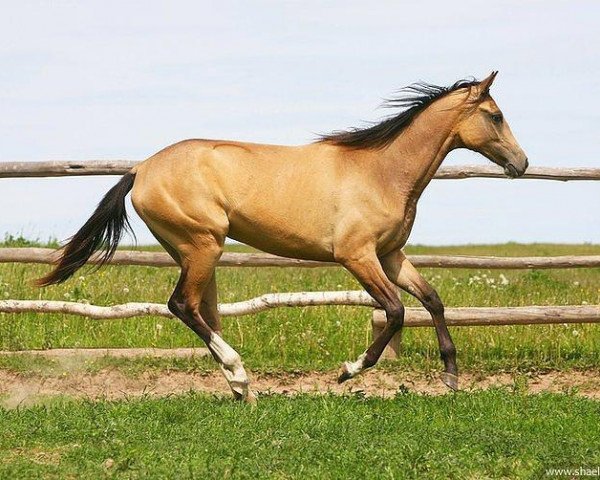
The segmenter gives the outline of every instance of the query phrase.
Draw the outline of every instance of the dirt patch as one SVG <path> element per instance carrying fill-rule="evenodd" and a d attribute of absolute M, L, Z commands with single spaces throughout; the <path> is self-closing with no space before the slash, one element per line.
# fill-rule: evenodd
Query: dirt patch
<path fill-rule="evenodd" d="M 34 447 L 32 448 L 18 448 L 2 451 L 0 455 L 3 463 L 11 463 L 19 458 L 25 458 L 40 465 L 47 465 L 58 466 L 60 462 L 61 457 L 65 450 L 65 448 L 58 448 L 50 450 Z"/>
<path fill-rule="evenodd" d="M 35 355 L 49 359 L 61 361 L 73 358 L 95 359 L 108 356 L 119 358 L 135 358 L 147 356 L 161 358 L 185 358 L 197 356 L 203 357 L 209 355 L 208 348 L 71 348 L 55 348 L 57 349 L 39 350 L 0 351 L 0 355 Z"/>
<path fill-rule="evenodd" d="M 0 370 L 0 407 L 13 408 L 44 403 L 59 396 L 63 397 L 110 400 L 143 396 L 165 396 L 193 391 L 221 395 L 230 393 L 227 383 L 218 371 L 208 373 L 159 370 L 153 369 L 137 375 L 128 375 L 116 368 L 108 368 L 91 373 L 80 367 L 84 361 L 105 357 L 131 358 L 142 357 L 185 358 L 206 356 L 209 352 L 204 348 L 184 348 L 174 349 L 135 348 L 131 349 L 61 349 L 13 352 L 0 351 L 0 355 L 13 355 L 17 354 L 38 355 L 55 361 L 65 370 L 59 373 L 18 373 L 8 370 Z M 376 368 L 341 385 L 336 382 L 338 371 L 318 372 L 263 374 L 250 372 L 253 390 L 261 394 L 275 393 L 289 395 L 304 393 L 322 394 L 327 393 L 343 394 L 360 393 L 369 396 L 391 397 L 402 391 L 431 395 L 440 395 L 449 392 L 437 376 L 413 372 L 393 372 Z M 532 393 L 550 392 L 559 393 L 572 393 L 600 400 L 600 373 L 596 371 L 569 371 L 525 374 L 500 373 L 486 376 L 480 373 L 462 373 L 460 379 L 460 388 L 466 392 L 502 386 Z"/>
<path fill-rule="evenodd" d="M 165 396 L 193 391 L 215 394 L 229 394 L 228 385 L 219 372 L 205 374 L 182 372 L 152 372 L 133 377 L 125 375 L 117 370 L 111 369 L 92 374 L 80 372 L 65 372 L 59 376 L 34 376 L 0 370 L 0 403 L 5 409 L 42 403 L 53 397 L 60 396 L 91 399 L 118 399 L 145 396 Z M 431 395 L 443 394 L 449 392 L 437 377 L 413 373 L 392 373 L 375 369 L 339 386 L 336 381 L 336 372 L 289 374 L 251 374 L 253 390 L 260 394 L 273 393 L 292 395 L 303 393 L 361 393 L 367 396 L 392 397 L 400 391 L 407 391 Z M 577 372 L 571 371 L 528 375 L 497 374 L 483 377 L 479 374 L 462 374 L 461 379 L 461 390 L 472 391 L 498 386 L 504 386 L 534 393 L 547 392 L 568 392 L 600 400 L 600 375 L 596 372 Z"/>

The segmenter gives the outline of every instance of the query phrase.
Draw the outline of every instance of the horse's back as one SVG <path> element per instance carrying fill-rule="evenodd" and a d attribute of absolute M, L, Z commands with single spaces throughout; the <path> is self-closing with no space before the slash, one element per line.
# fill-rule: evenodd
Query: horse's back
<path fill-rule="evenodd" d="M 322 259 L 331 259 L 332 253 L 331 241 L 335 211 L 337 167 L 333 158 L 323 155 L 310 145 L 294 147 L 215 140 L 187 140 L 168 147 L 137 166 L 132 199 L 136 210 L 152 230 L 152 224 L 169 223 L 188 232 L 209 231 L 220 237 L 229 236 L 267 251 L 284 255 L 300 255 Z"/>

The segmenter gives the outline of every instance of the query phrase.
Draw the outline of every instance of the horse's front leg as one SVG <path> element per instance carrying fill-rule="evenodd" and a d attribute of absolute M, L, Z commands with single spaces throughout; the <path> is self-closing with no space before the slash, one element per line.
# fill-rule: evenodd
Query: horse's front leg
<path fill-rule="evenodd" d="M 354 362 L 345 362 L 337 382 L 341 383 L 355 376 L 376 364 L 385 348 L 393 336 L 402 329 L 404 318 L 404 307 L 399 298 L 396 287 L 389 279 L 383 270 L 374 248 L 363 248 L 362 251 L 355 251 L 349 256 L 336 259 L 353 274 L 366 290 L 381 306 L 385 310 L 388 321 L 384 329 L 363 354 Z"/>
<path fill-rule="evenodd" d="M 458 390 L 458 372 L 456 360 L 456 349 L 447 327 L 444 314 L 444 306 L 434 288 L 426 281 L 405 256 L 400 248 L 381 258 L 382 266 L 388 278 L 396 285 L 418 299 L 431 314 L 437 335 L 441 357 L 444 363 L 445 371 L 441 377 L 443 382 L 450 388 L 454 390 Z"/>

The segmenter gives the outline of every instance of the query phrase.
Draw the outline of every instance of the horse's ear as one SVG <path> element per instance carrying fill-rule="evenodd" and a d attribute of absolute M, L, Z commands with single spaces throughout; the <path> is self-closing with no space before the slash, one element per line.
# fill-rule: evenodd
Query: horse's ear
<path fill-rule="evenodd" d="M 477 87 L 479 97 L 481 98 L 489 94 L 489 90 L 494 81 L 496 76 L 498 73 L 498 71 L 493 71 L 488 77 L 484 79 L 479 83 L 478 88 Z"/>

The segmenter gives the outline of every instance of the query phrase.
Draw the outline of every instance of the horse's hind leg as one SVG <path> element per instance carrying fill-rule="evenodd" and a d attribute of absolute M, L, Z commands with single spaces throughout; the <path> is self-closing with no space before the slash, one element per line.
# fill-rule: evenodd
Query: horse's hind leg
<path fill-rule="evenodd" d="M 197 293 L 201 297 L 200 314 L 210 328 L 218 334 L 221 335 L 222 331 L 222 326 L 218 310 L 217 296 L 216 275 L 214 270 L 211 278 L 204 289 L 203 293 Z M 155 237 L 171 257 L 175 260 L 177 264 L 181 266 L 181 259 L 179 254 L 170 244 L 151 229 L 150 230 Z"/>
<path fill-rule="evenodd" d="M 222 326 L 220 316 L 218 312 L 217 291 L 216 278 L 216 274 L 213 270 L 213 274 L 205 288 L 201 298 L 200 313 L 202 317 L 213 331 L 222 336 Z"/>
<path fill-rule="evenodd" d="M 221 253 L 221 246 L 215 241 L 202 241 L 196 241 L 193 249 L 180 256 L 183 260 L 180 279 L 168 303 L 169 310 L 180 319 L 202 339 L 215 359 L 220 365 L 223 373 L 237 399 L 254 402 L 255 398 L 249 387 L 249 380 L 242 364 L 240 355 L 229 345 L 224 341 L 216 330 L 220 325 L 211 312 L 216 310 L 216 305 L 201 307 L 203 295 L 211 292 L 215 265 Z M 203 318 L 202 311 L 208 318 Z M 214 298 L 216 303 L 216 294 Z"/>
<path fill-rule="evenodd" d="M 208 325 L 217 335 L 222 336 L 222 328 L 220 316 L 218 312 L 217 294 L 216 277 L 214 271 L 213 274 L 204 291 L 201 299 L 200 312 L 201 317 L 205 320 Z M 224 375 L 228 381 L 233 393 L 236 398 L 240 398 L 240 394 L 239 389 L 236 389 L 237 383 L 231 380 L 231 372 L 221 364 L 221 368 Z M 253 392 L 248 388 L 246 401 L 253 402 L 255 399 Z"/>

